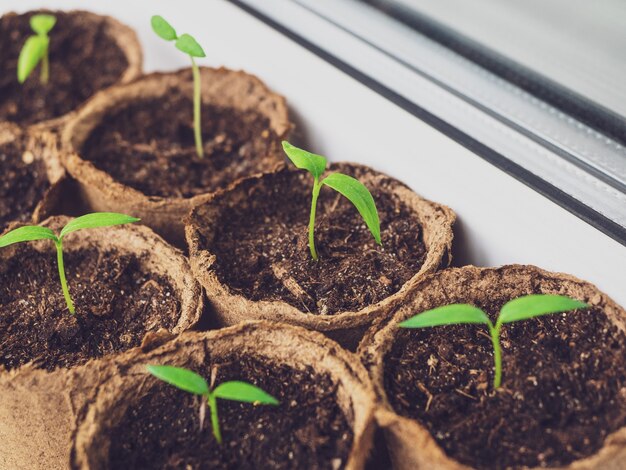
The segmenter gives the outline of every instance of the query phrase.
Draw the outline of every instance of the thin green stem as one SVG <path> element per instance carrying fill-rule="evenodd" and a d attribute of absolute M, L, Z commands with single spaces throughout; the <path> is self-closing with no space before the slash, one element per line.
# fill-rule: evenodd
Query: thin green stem
<path fill-rule="evenodd" d="M 222 445 L 222 437 L 219 425 L 217 406 L 217 401 L 215 396 L 211 393 L 208 394 L 207 399 L 209 406 L 210 410 L 212 427 L 213 433 L 218 443 Z"/>
<path fill-rule="evenodd" d="M 312 258 L 316 261 L 318 260 L 318 257 L 315 246 L 315 241 L 314 237 L 315 225 L 316 210 L 317 202 L 319 196 L 321 185 L 319 181 L 319 177 L 315 177 L 314 181 L 311 206 L 309 226 L 309 245 Z"/>
<path fill-rule="evenodd" d="M 49 80 L 49 58 L 48 49 L 46 46 L 46 49 L 43 55 L 41 66 L 40 75 L 40 83 L 43 85 L 47 85 L 47 84 Z"/>
<path fill-rule="evenodd" d="M 63 251 L 62 240 L 57 240 L 55 244 L 57 251 L 57 262 L 59 275 L 63 292 L 66 302 L 68 308 L 71 314 L 75 314 L 75 308 L 70 295 L 66 278 L 64 266 Z"/>
<path fill-rule="evenodd" d="M 501 386 L 502 370 L 502 362 L 500 340 L 500 323 L 498 322 L 495 326 L 489 325 L 490 334 L 494 351 L 494 369 L 495 367 L 494 381 L 493 385 L 495 390 Z"/>
<path fill-rule="evenodd" d="M 191 56 L 194 85 L 194 130 L 196 149 L 198 157 L 203 158 L 204 154 L 201 131 L 201 92 L 200 71 L 193 57 Z"/>

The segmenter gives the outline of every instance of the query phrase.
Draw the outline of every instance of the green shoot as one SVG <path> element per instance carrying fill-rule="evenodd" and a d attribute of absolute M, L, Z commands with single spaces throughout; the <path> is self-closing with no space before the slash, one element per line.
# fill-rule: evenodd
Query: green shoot
<path fill-rule="evenodd" d="M 9 232 L 0 237 L 0 248 L 4 247 L 17 243 L 31 241 L 48 239 L 53 241 L 55 245 L 57 254 L 57 265 L 63 293 L 69 312 L 75 314 L 75 308 L 72 299 L 70 295 L 65 273 L 63 253 L 63 242 L 65 237 L 69 234 L 80 230 L 101 227 L 106 227 L 136 222 L 140 219 L 121 214 L 100 212 L 89 214 L 76 218 L 71 221 L 63 228 L 58 236 L 49 228 L 38 226 L 23 226 Z"/>
<path fill-rule="evenodd" d="M 502 367 L 502 358 L 500 342 L 500 332 L 503 324 L 532 318 L 544 315 L 565 312 L 589 307 L 586 303 L 572 299 L 568 297 L 559 295 L 538 294 L 523 296 L 509 301 L 502 307 L 495 325 L 491 321 L 483 310 L 468 304 L 453 304 L 440 307 L 420 313 L 400 323 L 399 326 L 403 328 L 420 328 L 459 324 L 485 324 L 489 330 L 494 352 L 494 364 L 495 372 L 493 385 L 495 389 L 501 387 Z"/>
<path fill-rule="evenodd" d="M 230 381 L 222 383 L 212 390 L 206 380 L 201 376 L 187 369 L 172 366 L 160 365 L 148 365 L 147 369 L 150 374 L 167 383 L 189 393 L 201 396 L 209 406 L 213 434 L 218 443 L 222 444 L 222 437 L 219 424 L 217 405 L 217 398 L 248 403 L 271 405 L 279 405 L 278 400 L 261 389 L 251 384 L 241 381 Z"/>
<path fill-rule="evenodd" d="M 201 131 L 201 86 L 199 69 L 194 58 L 202 58 L 206 56 L 204 50 L 194 38 L 188 34 L 183 34 L 179 37 L 174 28 L 162 17 L 158 15 L 154 15 L 151 19 L 151 27 L 158 36 L 167 41 L 175 41 L 175 47 L 189 56 L 191 60 L 194 85 L 194 93 L 193 98 L 194 108 L 194 132 L 197 155 L 202 158 L 204 154 Z"/>
<path fill-rule="evenodd" d="M 293 164 L 298 168 L 307 170 L 314 178 L 309 224 L 309 247 L 312 258 L 317 261 L 318 257 L 315 245 L 314 233 L 317 202 L 321 188 L 325 185 L 335 190 L 352 202 L 362 217 L 377 243 L 381 245 L 380 224 L 378 212 L 373 198 L 370 192 L 363 184 L 353 177 L 339 173 L 332 173 L 324 179 L 320 179 L 326 168 L 327 162 L 325 157 L 308 152 L 292 145 L 286 141 L 282 142 L 284 151 Z"/>
<path fill-rule="evenodd" d="M 36 35 L 30 36 L 26 41 L 20 52 L 17 69 L 17 77 L 20 84 L 24 83 L 28 77 L 41 61 L 40 80 L 41 85 L 46 85 L 49 80 L 49 56 L 48 52 L 50 39 L 47 33 L 56 25 L 56 17 L 52 15 L 44 14 L 33 15 L 30 19 L 30 25 Z"/>

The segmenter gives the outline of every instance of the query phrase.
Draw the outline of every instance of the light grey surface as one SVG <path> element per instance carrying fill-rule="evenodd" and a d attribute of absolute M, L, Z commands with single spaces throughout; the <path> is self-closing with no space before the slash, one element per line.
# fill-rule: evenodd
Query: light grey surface
<path fill-rule="evenodd" d="M 384 0 L 390 3 L 399 3 L 415 9 L 529 68 L 626 117 L 626 87 L 623 82 L 626 75 L 626 1 L 622 0 Z"/>

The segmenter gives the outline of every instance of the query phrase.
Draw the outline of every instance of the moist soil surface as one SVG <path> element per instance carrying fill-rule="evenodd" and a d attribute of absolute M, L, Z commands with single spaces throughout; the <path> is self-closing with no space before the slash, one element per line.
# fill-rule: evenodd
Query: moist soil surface
<path fill-rule="evenodd" d="M 92 132 L 83 146 L 82 156 L 93 163 L 97 168 L 109 174 L 116 180 L 139 191 L 148 196 L 173 197 L 191 197 L 220 189 L 240 178 L 272 170 L 278 160 L 268 161 L 265 157 L 269 155 L 282 155 L 279 138 L 271 128 L 269 119 L 256 111 L 242 111 L 232 108 L 203 104 L 201 114 L 204 157 L 198 157 L 195 146 L 193 126 L 192 99 L 176 87 L 170 89 L 165 95 L 167 99 L 147 99 L 133 102 L 106 117 Z"/>
<path fill-rule="evenodd" d="M 46 171 L 45 163 L 39 159 L 35 159 L 32 153 L 25 151 L 24 140 L 20 138 L 0 146 L 0 233 L 4 231 L 10 222 L 15 221 L 25 222 L 30 220 L 34 210 L 50 186 Z"/>
<path fill-rule="evenodd" d="M 214 374 L 216 384 L 229 380 L 244 380 L 260 387 L 278 399 L 280 406 L 256 405 L 218 399 L 218 411 L 223 444 L 219 445 L 212 434 L 208 409 L 202 428 L 200 424 L 200 398 L 160 382 L 130 406 L 119 424 L 108 432 L 112 440 L 109 452 L 110 460 L 109 468 L 180 469 L 254 469 L 261 468 L 284 469 L 339 469 L 344 467 L 352 445 L 353 435 L 345 416 L 336 401 L 336 386 L 327 375 L 314 374 L 310 367 L 303 371 L 277 364 L 267 364 L 256 358 L 237 356 L 223 359 L 196 371 L 208 379 Z"/>
<path fill-rule="evenodd" d="M 312 314 L 333 314 L 343 311 L 355 311 L 382 300 L 398 291 L 402 285 L 418 272 L 426 257 L 426 249 L 422 239 L 422 230 L 416 217 L 389 189 L 391 179 L 383 178 L 377 187 L 368 187 L 374 198 L 380 215 L 382 246 L 377 245 L 358 212 L 348 200 L 329 187 L 323 187 L 318 201 L 315 234 L 318 262 L 312 260 L 308 245 L 308 227 L 311 199 L 312 179 L 308 173 L 293 171 L 285 171 L 263 177 L 262 183 L 244 182 L 250 195 L 246 202 L 225 210 L 217 224 L 218 230 L 211 245 L 202 247 L 218 254 L 215 268 L 218 278 L 232 290 L 252 300 L 281 300 Z M 363 175 L 363 169 L 349 165 L 342 165 L 337 169 L 358 178 Z"/>
<path fill-rule="evenodd" d="M 32 361 L 37 368 L 51 370 L 70 367 L 84 363 L 91 359 L 118 352 L 140 345 L 146 332 L 175 326 L 180 308 L 176 294 L 168 279 L 143 272 L 138 257 L 113 251 L 99 252 L 92 248 L 65 252 L 66 275 L 76 310 L 74 316 L 68 311 L 62 292 L 56 264 L 55 250 L 41 253 L 26 245 L 18 245 L 18 253 L 0 267 L 0 367 L 14 369 Z"/>
<path fill-rule="evenodd" d="M 17 64 L 20 51 L 27 38 L 34 34 L 28 22 L 32 14 L 16 15 L 12 14 L 3 16 L 0 20 L 0 119 L 24 125 L 28 125 L 61 116 L 76 108 L 97 91 L 107 87 L 118 81 L 128 65 L 124 53 L 105 33 L 104 22 L 85 21 L 84 15 L 54 12 L 58 22 L 50 32 L 49 61 L 49 81 L 47 85 L 42 85 L 39 78 L 40 66 L 35 69 L 23 84 L 17 82 Z"/>
<path fill-rule="evenodd" d="M 586 310 L 548 316 L 504 325 L 502 330 L 503 366 L 502 387 L 494 392 L 492 386 L 493 353 L 487 329 L 479 325 L 460 325 L 401 331 L 385 360 L 385 389 L 393 408 L 402 415 L 423 423 L 449 456 L 467 465 L 481 469 L 500 469 L 543 466 L 558 467 L 593 454 L 599 450 L 608 434 L 626 425 L 626 337 L 607 318 L 601 310 Z M 504 302 L 485 304 L 476 303 L 494 319 Z"/>

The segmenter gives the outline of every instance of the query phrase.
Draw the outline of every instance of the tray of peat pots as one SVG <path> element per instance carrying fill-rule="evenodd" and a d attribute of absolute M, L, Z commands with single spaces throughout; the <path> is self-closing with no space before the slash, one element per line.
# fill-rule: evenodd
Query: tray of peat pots
<path fill-rule="evenodd" d="M 180 51 L 190 57 L 192 68 L 171 73 L 156 73 L 148 75 L 128 85 L 116 87 L 95 96 L 68 124 L 63 133 L 63 141 L 71 150 L 64 163 L 69 173 L 79 182 L 85 199 L 92 210 L 108 210 L 136 214 L 147 225 L 178 246 L 184 247 L 184 218 L 192 207 L 211 193 L 243 177 L 274 170 L 285 162 L 280 150 L 280 142 L 291 128 L 284 98 L 270 91 L 258 78 L 241 71 L 197 67 L 196 59 L 205 55 L 201 47 L 188 33 L 178 37 L 174 29 L 159 16 L 152 19 L 153 28 L 161 37 L 175 42 Z M 162 47 L 173 47 L 164 42 Z"/>
<path fill-rule="evenodd" d="M 205 288 L 220 325 L 231 325 L 246 319 L 266 319 L 295 324 L 323 332 L 346 347 L 354 349 L 365 330 L 376 317 L 381 315 L 404 297 L 423 276 L 449 264 L 455 214 L 448 208 L 421 198 L 399 181 L 361 165 L 345 163 L 331 165 L 327 173 L 325 158 L 297 148 L 285 142 L 283 148 L 296 167 L 307 170 L 288 169 L 247 179 L 196 207 L 191 213 L 186 230 L 192 269 Z"/>
<path fill-rule="evenodd" d="M 108 378 L 100 387 L 97 395 L 85 411 L 85 418 L 73 437 L 71 468 L 84 470 L 130 468 L 155 469 L 258 469 L 362 469 L 372 444 L 375 399 L 367 373 L 356 357 L 319 333 L 284 324 L 258 321 L 242 323 L 229 328 L 202 333 L 189 332 L 149 352 L 132 351 L 109 361 Z"/>
<path fill-rule="evenodd" d="M 499 268 L 469 267 L 450 269 L 429 276 L 403 305 L 368 331 L 359 348 L 360 357 L 368 368 L 381 404 L 376 418 L 384 430 L 394 469 L 469 469 L 551 468 L 581 470 L 626 468 L 626 311 L 592 285 L 568 275 L 548 272 L 533 266 L 512 265 Z"/>
<path fill-rule="evenodd" d="M 183 255 L 145 226 L 128 225 L 138 220 L 120 213 L 94 213 L 75 218 L 51 217 L 38 226 L 13 226 L 0 239 L 0 397 L 0 443 L 0 469 L 39 469 L 64 468 L 67 463 L 71 429 L 79 419 L 81 405 L 91 400 L 100 380 L 107 378 L 98 366 L 99 361 L 141 345 L 145 337 L 165 332 L 177 334 L 195 325 L 202 311 L 202 293 Z"/>
<path fill-rule="evenodd" d="M 56 136 L 47 131 L 37 132 L 30 130 L 23 131 L 18 125 L 6 122 L 0 122 L 0 235 L 12 221 L 27 222 L 32 221 L 37 222 L 49 216 L 59 205 L 65 173 L 60 163 Z"/>
<path fill-rule="evenodd" d="M 56 129 L 66 121 L 69 114 L 96 92 L 114 84 L 128 82 L 141 74 L 142 54 L 135 32 L 112 18 L 83 11 L 32 11 L 22 14 L 9 13 L 0 17 L 0 121 L 9 121 L 24 126 L 34 125 L 40 128 Z"/>

